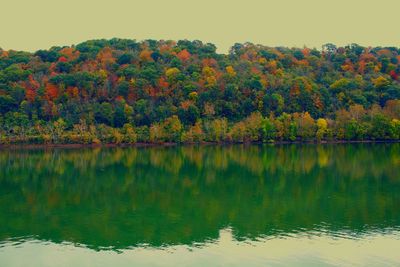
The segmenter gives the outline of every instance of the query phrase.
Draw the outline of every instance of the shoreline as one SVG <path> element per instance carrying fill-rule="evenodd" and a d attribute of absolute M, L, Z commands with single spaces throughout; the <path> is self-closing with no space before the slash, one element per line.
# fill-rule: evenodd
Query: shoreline
<path fill-rule="evenodd" d="M 0 144 L 0 150 L 9 149 L 48 149 L 59 148 L 66 149 L 89 148 L 104 148 L 127 147 L 136 147 L 140 148 L 147 147 L 162 147 L 185 146 L 203 146 L 216 145 L 220 146 L 239 145 L 289 145 L 293 144 L 314 145 L 337 144 L 346 144 L 389 143 L 400 143 L 400 140 L 328 140 L 318 141 L 312 140 L 310 141 L 285 141 L 263 142 L 192 142 L 178 143 L 174 142 L 156 143 L 147 143 L 141 142 L 130 144 L 123 143 L 121 144 L 110 143 L 108 144 L 76 144 Z"/>

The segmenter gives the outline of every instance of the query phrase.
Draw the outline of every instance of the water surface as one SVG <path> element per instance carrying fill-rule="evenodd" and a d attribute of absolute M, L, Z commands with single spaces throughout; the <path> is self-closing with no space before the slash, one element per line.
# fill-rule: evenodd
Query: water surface
<path fill-rule="evenodd" d="M 400 266 L 400 224 L 400 144 L 341 144 L 337 145 L 310 145 L 194 146 L 139 148 L 0 150 L 0 266 L 288 266 Z"/>

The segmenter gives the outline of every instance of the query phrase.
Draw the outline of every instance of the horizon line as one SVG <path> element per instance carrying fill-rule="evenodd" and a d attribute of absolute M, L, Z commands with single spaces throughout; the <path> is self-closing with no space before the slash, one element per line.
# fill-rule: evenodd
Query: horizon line
<path fill-rule="evenodd" d="M 42 50 L 50 50 L 54 48 L 75 47 L 80 44 L 87 42 L 93 41 L 97 41 L 124 40 L 129 40 L 134 41 L 138 43 L 144 43 L 147 41 L 167 42 L 170 41 L 175 42 L 184 41 L 188 41 L 192 42 L 199 41 L 203 44 L 210 44 L 216 46 L 216 54 L 223 54 L 228 55 L 231 48 L 233 48 L 235 44 L 247 45 L 245 44 L 269 48 L 279 48 L 298 49 L 302 49 L 306 48 L 313 49 L 320 51 L 324 51 L 323 47 L 327 45 L 333 45 L 337 48 L 346 47 L 353 45 L 357 45 L 364 48 L 393 48 L 400 49 L 400 46 L 392 45 L 383 45 L 381 46 L 360 44 L 355 42 L 350 42 L 344 45 L 339 45 L 332 42 L 328 42 L 321 44 L 319 48 L 315 46 L 308 46 L 304 44 L 303 46 L 276 45 L 269 45 L 258 43 L 254 43 L 250 41 L 240 42 L 234 42 L 230 47 L 229 45 L 228 51 L 220 51 L 221 49 L 216 43 L 205 41 L 198 39 L 191 39 L 187 38 L 177 39 L 157 39 L 149 38 L 141 39 L 131 38 L 115 37 L 110 38 L 95 38 L 77 42 L 69 45 L 53 45 L 49 47 L 45 48 L 33 49 L 32 50 L 28 49 L 15 49 L 11 48 L 7 49 L 0 46 L 0 50 L 6 51 L 25 52 L 34 54 L 36 52 Z"/>

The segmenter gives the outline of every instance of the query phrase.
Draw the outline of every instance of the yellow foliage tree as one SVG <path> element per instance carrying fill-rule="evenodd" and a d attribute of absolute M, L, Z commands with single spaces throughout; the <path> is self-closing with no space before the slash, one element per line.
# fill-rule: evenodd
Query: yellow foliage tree
<path fill-rule="evenodd" d="M 317 140 L 321 140 L 325 137 L 327 130 L 328 124 L 326 120 L 322 118 L 319 118 L 317 121 L 317 130 L 316 134 Z"/>
<path fill-rule="evenodd" d="M 231 66 L 227 66 L 226 69 L 227 74 L 231 77 L 235 77 L 236 75 L 236 73 L 233 67 Z"/>

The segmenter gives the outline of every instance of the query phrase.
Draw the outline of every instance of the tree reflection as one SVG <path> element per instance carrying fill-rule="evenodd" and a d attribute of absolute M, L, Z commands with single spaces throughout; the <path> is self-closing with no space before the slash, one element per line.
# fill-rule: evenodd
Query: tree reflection
<path fill-rule="evenodd" d="M 357 234 L 373 230 L 383 230 L 400 225 L 400 157 L 400 144 L 350 144 L 345 145 L 213 146 L 194 146 L 139 148 L 22 150 L 0 150 L 0 239 L 31 236 L 56 242 L 69 241 L 80 243 L 95 249 L 109 247 L 117 249 L 144 244 L 155 246 L 201 242 L 218 238 L 218 231 L 227 226 L 232 227 L 236 238 L 254 238 L 267 235 L 279 235 L 303 231 L 328 231 L 349 230 Z"/>

